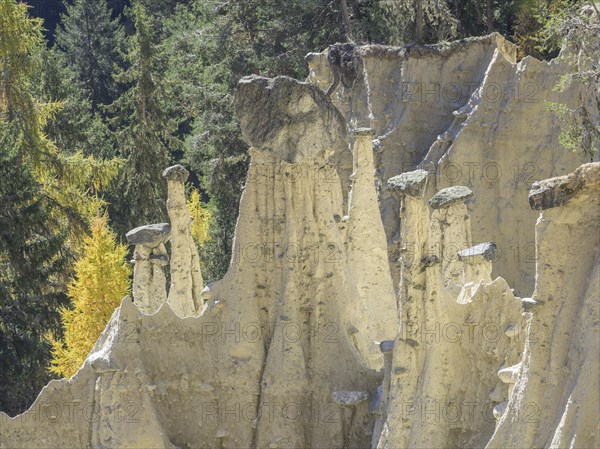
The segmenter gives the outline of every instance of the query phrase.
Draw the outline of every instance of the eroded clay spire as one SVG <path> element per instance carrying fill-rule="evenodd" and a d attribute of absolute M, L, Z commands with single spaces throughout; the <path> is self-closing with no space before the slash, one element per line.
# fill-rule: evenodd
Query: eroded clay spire
<path fill-rule="evenodd" d="M 187 207 L 185 197 L 185 184 L 190 174 L 182 165 L 175 165 L 166 169 L 163 173 L 168 182 L 168 195 L 167 208 L 171 223 L 171 261 L 170 265 L 171 283 L 168 296 L 168 302 L 175 313 L 182 318 L 196 315 L 202 305 L 201 294 L 203 287 L 203 281 L 201 273 L 198 252 L 192 237 L 191 228 L 191 219 Z"/>

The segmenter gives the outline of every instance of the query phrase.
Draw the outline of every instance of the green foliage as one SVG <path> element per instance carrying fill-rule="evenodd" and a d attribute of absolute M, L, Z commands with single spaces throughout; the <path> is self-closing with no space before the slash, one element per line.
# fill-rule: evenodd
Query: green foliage
<path fill-rule="evenodd" d="M 118 171 L 119 161 L 98 162 L 90 156 L 84 156 L 80 153 L 68 154 L 62 153 L 45 131 L 46 124 L 62 107 L 62 103 L 42 101 L 36 97 L 33 81 L 42 67 L 44 47 L 40 20 L 29 18 L 26 5 L 10 0 L 0 0 L 0 26 L 3 31 L 0 43 L 0 123 L 4 126 L 15 126 L 18 137 L 15 143 L 18 157 L 31 168 L 45 195 L 50 199 L 53 205 L 51 212 L 59 226 L 69 226 L 72 243 L 76 244 L 78 234 L 85 226 L 86 220 L 95 215 L 104 202 L 95 195 L 102 189 L 107 187 Z"/>
<path fill-rule="evenodd" d="M 105 215 L 94 220 L 91 226 L 91 233 L 84 241 L 83 257 L 75 263 L 75 276 L 68 288 L 68 296 L 71 301 L 71 308 L 60 308 L 64 339 L 57 339 L 52 332 L 47 332 L 46 337 L 52 346 L 52 358 L 50 372 L 65 377 L 70 377 L 77 372 L 108 322 L 113 312 L 130 290 L 130 281 L 131 269 L 126 261 L 127 247 L 117 243 L 115 235 L 109 229 Z"/>
<path fill-rule="evenodd" d="M 167 116 L 167 88 L 163 79 L 164 67 L 155 30 L 155 20 L 147 11 L 141 3 L 136 2 L 130 10 L 135 23 L 135 34 L 127 39 L 125 59 L 129 68 L 120 70 L 114 77 L 120 84 L 129 88 L 108 108 L 115 116 L 111 122 L 116 138 L 120 154 L 127 159 L 116 190 L 111 207 L 111 214 L 115 219 L 115 226 L 120 233 L 124 233 L 131 228 L 151 222 L 166 220 L 166 181 L 160 176 L 171 160 L 170 153 L 176 151 L 181 142 L 174 135 L 177 130 L 177 122 Z"/>
<path fill-rule="evenodd" d="M 564 48 L 560 57 L 572 67 L 572 71 L 563 76 L 554 89 L 561 92 L 576 85 L 580 90 L 579 98 L 574 107 L 556 103 L 549 103 L 547 107 L 560 117 L 562 124 L 561 129 L 560 142 L 566 149 L 585 154 L 593 158 L 600 150 L 600 92 L 598 88 L 600 81 L 600 42 L 598 38 L 600 31 L 600 8 L 592 2 L 579 0 L 569 2 L 562 0 L 555 2 L 562 6 L 553 10 L 540 33 L 544 38 L 545 48 Z"/>
<path fill-rule="evenodd" d="M 426 42 L 436 42 L 446 40 L 457 35 L 458 22 L 453 16 L 446 2 L 438 0 L 381 0 L 382 7 L 386 13 L 385 18 L 388 22 L 391 33 L 391 43 L 398 45 L 414 40 L 418 42 L 422 39 Z"/>
<path fill-rule="evenodd" d="M 99 105 L 112 103 L 116 98 L 118 93 L 117 85 L 113 76 L 115 65 L 119 64 L 119 45 L 123 40 L 122 30 L 116 20 L 111 21 L 111 13 L 105 1 L 91 0 L 73 0 L 67 4 L 67 13 L 62 18 L 62 26 L 57 29 L 56 36 L 57 45 L 65 55 L 65 61 L 75 74 L 78 82 L 91 102 L 92 108 L 95 112 L 99 110 Z"/>
<path fill-rule="evenodd" d="M 63 106 L 47 122 L 45 128 L 48 136 L 64 153 L 73 154 L 79 152 L 87 156 L 93 156 L 98 159 L 104 160 L 114 158 L 116 154 L 116 143 L 113 136 L 99 113 L 93 111 L 91 103 L 77 82 L 76 75 L 66 63 L 66 56 L 59 50 L 55 48 L 42 53 L 44 69 L 36 77 L 36 96 L 50 102 L 60 102 Z"/>
<path fill-rule="evenodd" d="M 49 360 L 49 348 L 42 336 L 46 330 L 60 331 L 57 309 L 66 299 L 63 292 L 63 279 L 67 263 L 67 256 L 64 250 L 65 232 L 53 230 L 50 203 L 42 193 L 41 187 L 19 156 L 20 134 L 16 126 L 0 126 L 0 220 L 0 367 L 0 409 L 10 414 L 22 412 L 30 406 L 40 390 L 50 379 L 45 368 Z"/>
<path fill-rule="evenodd" d="M 30 404 L 48 378 L 46 368 L 51 353 L 43 337 L 45 331 L 60 331 L 57 308 L 64 300 L 65 284 L 70 268 L 68 255 L 77 251 L 81 233 L 86 229 L 89 218 L 95 215 L 104 202 L 99 196 L 119 170 L 119 160 L 100 161 L 82 153 L 82 149 L 76 147 L 64 153 L 49 134 L 50 122 L 62 112 L 64 104 L 40 93 L 40 73 L 45 71 L 46 53 L 40 20 L 29 18 L 26 5 L 14 0 L 0 0 L 0 205 L 0 321 L 2 372 L 0 399 L 2 409 L 12 412 L 21 411 Z"/>

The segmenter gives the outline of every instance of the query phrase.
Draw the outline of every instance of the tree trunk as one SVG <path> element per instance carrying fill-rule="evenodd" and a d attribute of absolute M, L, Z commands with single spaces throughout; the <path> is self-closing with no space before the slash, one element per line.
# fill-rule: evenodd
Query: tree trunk
<path fill-rule="evenodd" d="M 348 11 L 347 0 L 339 0 L 339 2 L 341 13 L 341 22 L 342 26 L 341 29 L 343 37 L 347 41 L 352 41 L 352 33 L 350 19 Z"/>
<path fill-rule="evenodd" d="M 355 19 L 360 21 L 362 17 L 362 15 L 357 0 L 350 0 L 350 3 Z"/>
<path fill-rule="evenodd" d="M 493 22 L 493 15 L 492 0 L 486 0 L 486 9 L 487 29 L 487 33 L 489 34 L 493 32 L 494 31 Z"/>
<path fill-rule="evenodd" d="M 415 0 L 414 4 L 415 6 L 415 13 L 416 17 L 415 24 L 415 40 L 417 44 L 423 44 L 423 17 L 422 0 Z"/>

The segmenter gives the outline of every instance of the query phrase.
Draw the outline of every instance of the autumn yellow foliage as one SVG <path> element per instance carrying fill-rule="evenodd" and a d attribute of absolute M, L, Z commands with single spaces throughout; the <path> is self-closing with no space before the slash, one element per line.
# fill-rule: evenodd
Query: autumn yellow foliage
<path fill-rule="evenodd" d="M 131 269 L 126 260 L 127 246 L 117 243 L 115 235 L 108 226 L 106 216 L 95 218 L 91 226 L 91 234 L 84 239 L 83 257 L 75 263 L 75 275 L 68 288 L 68 295 L 71 302 L 71 308 L 62 308 L 60 312 L 64 336 L 62 340 L 57 340 L 51 335 L 46 336 L 52 347 L 52 358 L 49 370 L 53 373 L 70 378 L 81 366 L 121 300 L 130 290 L 130 279 Z"/>
<path fill-rule="evenodd" d="M 197 245 L 200 246 L 210 239 L 209 228 L 212 215 L 207 206 L 202 203 L 200 192 L 195 187 L 191 191 L 189 199 L 187 202 L 188 209 L 193 220 L 192 225 L 192 235 Z"/>

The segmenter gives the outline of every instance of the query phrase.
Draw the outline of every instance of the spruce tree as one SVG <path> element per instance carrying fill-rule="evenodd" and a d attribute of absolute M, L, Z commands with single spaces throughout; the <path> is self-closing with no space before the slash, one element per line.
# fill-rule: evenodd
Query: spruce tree
<path fill-rule="evenodd" d="M 66 301 L 62 285 L 68 256 L 64 250 L 65 232 L 52 230 L 51 206 L 29 168 L 20 161 L 19 150 L 20 133 L 16 127 L 5 123 L 0 128 L 0 206 L 0 367 L 0 409 L 12 415 L 22 412 L 29 407 L 41 389 L 50 380 L 46 368 L 50 358 L 49 347 L 42 336 L 46 330 L 60 331 L 57 308 Z"/>
<path fill-rule="evenodd" d="M 115 78 L 121 85 L 130 86 L 110 107 L 110 112 L 116 115 L 112 121 L 120 153 L 127 160 L 117 188 L 115 197 L 111 203 L 111 216 L 115 218 L 115 226 L 119 233 L 124 233 L 133 227 L 166 219 L 166 182 L 162 176 L 162 172 L 172 159 L 171 154 L 179 149 L 180 143 L 174 135 L 177 129 L 177 123 L 170 119 L 166 113 L 168 99 L 166 95 L 167 90 L 164 79 L 164 68 L 153 19 L 140 2 L 135 2 L 131 9 L 136 33 L 129 37 L 126 44 L 127 50 L 125 57 L 129 68 L 119 71 Z"/>
<path fill-rule="evenodd" d="M 66 60 L 71 68 L 77 75 L 78 81 L 91 102 L 94 111 L 99 111 L 99 105 L 111 103 L 117 97 L 118 87 L 113 77 L 115 64 L 119 63 L 119 46 L 123 39 L 123 33 L 117 21 L 111 19 L 111 12 L 105 0 L 74 0 L 67 4 L 67 12 L 62 17 L 62 25 L 56 29 L 56 42 L 58 46 L 66 55 Z"/>
<path fill-rule="evenodd" d="M 58 101 L 62 104 L 62 108 L 49 118 L 45 128 L 49 138 L 66 154 L 74 154 L 78 152 L 100 159 L 107 160 L 116 157 L 116 143 L 100 113 L 94 111 L 91 102 L 86 96 L 85 92 L 77 81 L 77 74 L 70 68 L 66 62 L 67 57 L 58 48 L 54 47 L 42 53 L 44 69 L 35 79 L 35 85 L 38 97 L 42 98 L 46 101 Z"/>
<path fill-rule="evenodd" d="M 4 126 L 14 126 L 20 138 L 15 142 L 18 162 L 28 165 L 41 187 L 43 194 L 52 200 L 54 221 L 53 225 L 69 228 L 72 243 L 76 243 L 79 232 L 85 228 L 88 219 L 96 214 L 103 202 L 97 195 L 117 175 L 119 160 L 99 161 L 80 152 L 69 154 L 61 152 L 54 141 L 48 137 L 45 129 L 48 122 L 64 105 L 59 102 L 47 102 L 37 97 L 34 82 L 43 66 L 43 53 L 46 49 L 44 42 L 40 20 L 28 17 L 27 6 L 14 0 L 0 0 L 0 28 L 2 35 L 0 42 L 0 123 Z"/>
<path fill-rule="evenodd" d="M 83 257 L 75 263 L 75 276 L 68 288 L 68 296 L 71 301 L 71 308 L 61 308 L 60 313 L 64 336 L 63 340 L 57 339 L 50 331 L 46 336 L 52 346 L 52 359 L 50 369 L 52 373 L 65 377 L 71 377 L 81 366 L 121 300 L 129 291 L 131 270 L 126 261 L 127 247 L 116 242 L 116 237 L 108 227 L 107 217 L 99 217 L 92 223 L 90 236 L 86 237 L 84 243 Z"/>
<path fill-rule="evenodd" d="M 456 36 L 458 22 L 452 14 L 446 0 L 382 0 L 381 4 L 386 13 L 385 19 L 389 22 L 389 29 L 394 33 L 391 37 L 391 44 L 401 44 L 413 40 L 417 45 L 426 42 L 436 42 Z"/>

